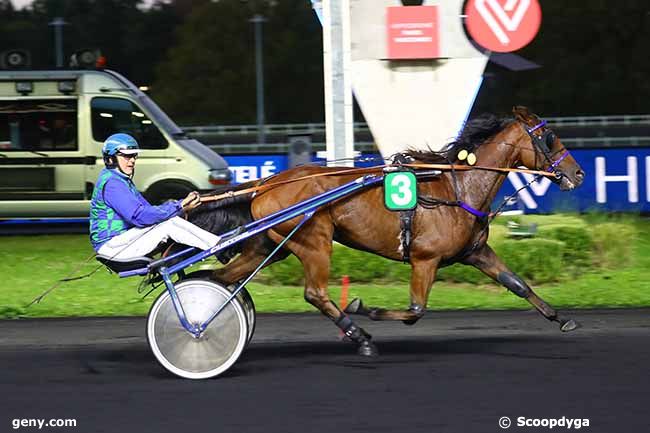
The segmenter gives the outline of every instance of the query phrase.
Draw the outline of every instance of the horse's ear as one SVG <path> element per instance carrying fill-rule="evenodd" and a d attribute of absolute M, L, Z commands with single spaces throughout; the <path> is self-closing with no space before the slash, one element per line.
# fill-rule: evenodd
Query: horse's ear
<path fill-rule="evenodd" d="M 512 112 L 516 119 L 524 123 L 528 123 L 533 116 L 530 112 L 527 107 L 521 106 L 514 106 L 512 110 Z"/>

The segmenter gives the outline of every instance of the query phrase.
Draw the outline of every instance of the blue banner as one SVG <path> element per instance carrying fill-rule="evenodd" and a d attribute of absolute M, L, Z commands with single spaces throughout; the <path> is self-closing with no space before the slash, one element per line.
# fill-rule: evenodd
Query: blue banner
<path fill-rule="evenodd" d="M 599 210 L 616 211 L 650 211 L 650 148 L 619 148 L 617 149 L 588 149 L 572 150 L 571 154 L 586 173 L 585 180 L 579 188 L 573 191 L 563 192 L 548 179 L 542 179 L 519 193 L 516 206 L 528 213 L 540 212 L 544 213 L 562 210 L 577 211 Z M 532 176 L 514 173 L 509 175 L 495 200 L 500 202 L 504 196 L 511 194 L 518 188 L 528 182 Z"/>
<path fill-rule="evenodd" d="M 227 162 L 233 175 L 233 183 L 237 184 L 266 177 L 288 169 L 288 155 L 222 155 Z"/>
<path fill-rule="evenodd" d="M 615 149 L 572 149 L 571 154 L 581 166 L 586 175 L 583 185 L 574 191 L 563 192 L 548 179 L 544 178 L 521 191 L 508 209 L 518 208 L 528 213 L 547 213 L 557 211 L 580 211 L 595 210 L 618 211 L 641 211 L 650 212 L 650 148 L 619 148 Z M 284 155 L 246 155 L 244 156 L 225 156 L 237 183 L 268 176 L 287 169 L 288 157 Z M 511 173 L 496 196 L 495 205 L 532 179 L 531 175 Z M 380 160 L 359 165 L 380 165 Z"/>

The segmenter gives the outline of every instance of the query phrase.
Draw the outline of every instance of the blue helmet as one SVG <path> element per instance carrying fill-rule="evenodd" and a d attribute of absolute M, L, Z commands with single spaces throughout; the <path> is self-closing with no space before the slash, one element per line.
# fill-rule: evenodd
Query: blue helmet
<path fill-rule="evenodd" d="M 137 141 L 130 135 L 123 133 L 118 133 L 110 136 L 106 139 L 103 145 L 102 152 L 104 156 L 115 156 L 118 152 L 129 155 L 139 153 L 139 147 Z"/>

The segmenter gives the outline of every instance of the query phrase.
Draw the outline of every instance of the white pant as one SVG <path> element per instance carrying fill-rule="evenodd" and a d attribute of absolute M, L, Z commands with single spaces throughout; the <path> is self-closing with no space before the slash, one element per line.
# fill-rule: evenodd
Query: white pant
<path fill-rule="evenodd" d="M 177 216 L 156 225 L 142 228 L 133 228 L 111 239 L 99 248 L 97 253 L 115 259 L 126 260 L 143 256 L 152 251 L 162 242 L 171 237 L 176 242 L 206 250 L 219 243 L 220 237 L 204 230 Z"/>

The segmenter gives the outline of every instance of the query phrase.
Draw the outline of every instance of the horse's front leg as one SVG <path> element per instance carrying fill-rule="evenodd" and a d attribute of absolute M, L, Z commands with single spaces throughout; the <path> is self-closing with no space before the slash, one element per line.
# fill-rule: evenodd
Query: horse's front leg
<path fill-rule="evenodd" d="M 354 299 L 344 311 L 351 314 L 358 314 L 367 316 L 372 320 L 402 320 L 405 324 L 412 325 L 424 315 L 426 309 L 429 293 L 434 281 L 440 259 L 438 258 L 422 260 L 415 258 L 411 258 L 411 264 L 412 270 L 411 274 L 410 291 L 411 304 L 407 310 L 389 310 L 381 308 L 365 307 L 360 299 Z"/>
<path fill-rule="evenodd" d="M 574 320 L 561 317 L 554 309 L 534 292 L 522 279 L 509 269 L 489 246 L 486 243 L 483 247 L 475 252 L 462 262 L 474 266 L 488 276 L 501 284 L 516 295 L 525 299 L 535 307 L 543 316 L 549 320 L 559 322 L 561 331 L 568 332 L 577 329 L 580 325 Z"/>

